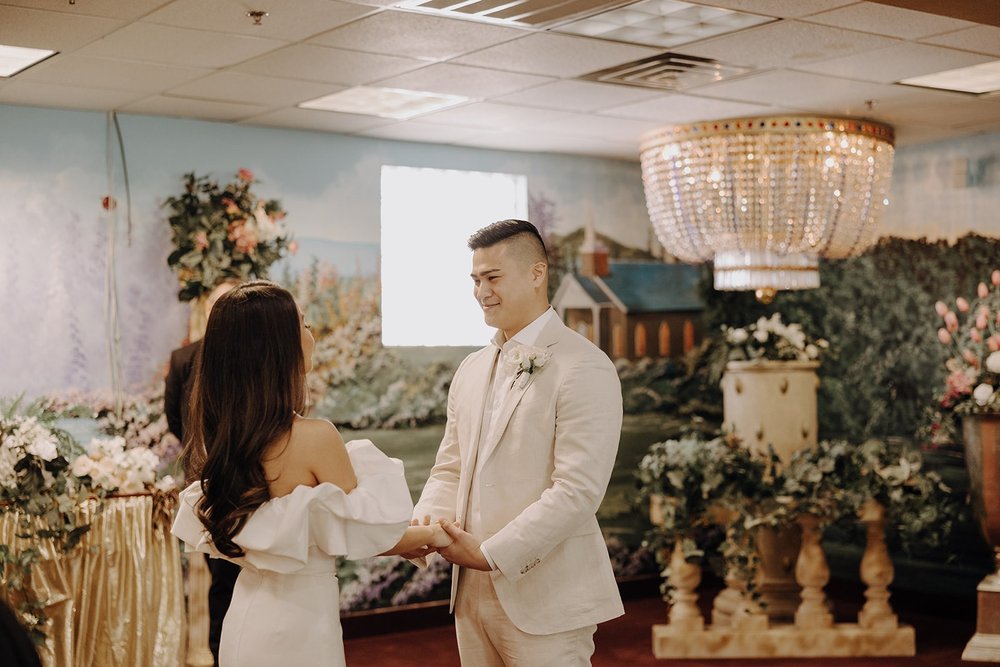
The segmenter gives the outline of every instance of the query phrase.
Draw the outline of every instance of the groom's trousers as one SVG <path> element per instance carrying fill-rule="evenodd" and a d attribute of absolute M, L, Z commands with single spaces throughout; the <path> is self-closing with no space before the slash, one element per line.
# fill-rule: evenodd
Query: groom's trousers
<path fill-rule="evenodd" d="M 531 635 L 517 628 L 506 615 L 498 599 L 489 573 L 463 568 L 460 577 L 455 607 L 456 629 L 461 662 L 464 667 L 588 667 L 595 647 L 593 638 L 597 625 L 590 625 L 579 629 L 548 635 Z"/>

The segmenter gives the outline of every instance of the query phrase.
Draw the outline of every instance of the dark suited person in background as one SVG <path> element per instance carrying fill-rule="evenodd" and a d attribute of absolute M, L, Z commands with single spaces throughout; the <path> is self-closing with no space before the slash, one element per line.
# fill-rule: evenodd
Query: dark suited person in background
<path fill-rule="evenodd" d="M 187 415 L 192 382 L 192 371 L 194 359 L 201 347 L 201 339 L 173 351 L 165 383 L 164 407 L 170 431 L 184 444 L 184 426 Z M 222 626 L 225 615 L 230 605 L 236 580 L 241 567 L 223 559 L 205 557 L 212 578 L 209 593 L 209 645 L 217 667 Z M 206 319 L 216 301 L 224 294 L 242 282 L 230 277 L 218 285 L 210 292 L 205 304 Z M 199 480 L 202 471 L 185 469 L 185 480 Z"/>

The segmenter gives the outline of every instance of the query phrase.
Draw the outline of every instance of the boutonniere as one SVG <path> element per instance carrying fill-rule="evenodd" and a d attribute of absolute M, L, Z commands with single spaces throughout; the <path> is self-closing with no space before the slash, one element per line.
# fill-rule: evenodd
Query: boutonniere
<path fill-rule="evenodd" d="M 505 356 L 505 363 L 515 374 L 511 384 L 512 389 L 516 384 L 519 388 L 523 388 L 529 380 L 531 375 L 541 370 L 547 363 L 551 357 L 551 353 L 545 349 L 526 345 L 522 345 L 515 348 Z"/>

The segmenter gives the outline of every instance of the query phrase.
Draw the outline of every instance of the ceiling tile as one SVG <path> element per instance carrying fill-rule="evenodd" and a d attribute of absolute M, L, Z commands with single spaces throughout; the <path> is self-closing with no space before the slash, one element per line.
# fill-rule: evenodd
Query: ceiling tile
<path fill-rule="evenodd" d="M 81 49 L 79 53 L 86 55 L 129 59 L 175 65 L 216 68 L 228 66 L 283 46 L 280 41 L 143 23 L 133 23 L 110 35 Z"/>
<path fill-rule="evenodd" d="M 91 0 L 81 1 L 70 4 L 65 0 L 1 0 L 0 5 L 6 5 L 60 12 L 74 17 L 83 16 L 92 16 L 112 18 L 123 20 L 131 20 L 136 19 L 163 5 L 165 0 L 129 0 L 125 3 L 120 0 Z"/>
<path fill-rule="evenodd" d="M 367 54 L 340 49 L 301 44 L 284 48 L 249 61 L 233 68 L 240 71 L 270 76 L 316 81 L 348 85 L 359 85 L 412 70 L 427 65 L 422 61 L 383 55 Z"/>
<path fill-rule="evenodd" d="M 123 107 L 121 111 L 130 113 L 200 119 L 205 120 L 234 121 L 261 113 L 267 109 L 267 105 L 258 105 L 238 104 L 178 97 L 162 96 L 151 96 Z"/>
<path fill-rule="evenodd" d="M 443 60 L 523 36 L 525 32 L 517 29 L 465 20 L 453 19 L 408 12 L 385 11 L 317 36 L 308 41 L 318 44 L 361 51 L 433 60 Z"/>
<path fill-rule="evenodd" d="M 58 12 L 46 11 L 0 5 L 0 44 L 49 49 L 65 52 L 74 50 L 106 35 L 125 25 L 124 21 Z"/>
<path fill-rule="evenodd" d="M 353 133 L 380 126 L 392 124 L 397 121 L 372 116 L 349 114 L 294 108 L 290 108 L 266 113 L 245 119 L 241 124 L 259 126 L 292 128 L 313 130 L 342 133 Z"/>
<path fill-rule="evenodd" d="M 957 31 L 921 40 L 923 42 L 1000 57 L 1000 27 L 980 25 L 976 27 Z"/>
<path fill-rule="evenodd" d="M 654 99 L 604 110 L 602 115 L 636 119 L 659 121 L 664 124 L 673 124 L 745 116 L 767 115 L 781 113 L 782 110 L 769 105 L 755 104 L 677 94 L 670 94 Z"/>
<path fill-rule="evenodd" d="M 563 77 L 574 77 L 608 67 L 658 54 L 662 50 L 582 37 L 544 33 L 536 33 L 458 58 L 453 62 L 513 71 Z"/>
<path fill-rule="evenodd" d="M 573 114 L 546 125 L 545 129 L 562 134 L 588 137 L 605 141 L 622 142 L 634 142 L 636 146 L 644 133 L 662 126 L 663 122 L 659 120 L 643 120 L 616 118 L 605 116 L 582 114 Z"/>
<path fill-rule="evenodd" d="M 942 47 L 906 42 L 885 48 L 854 55 L 817 62 L 799 65 L 796 69 L 812 72 L 881 83 L 892 83 L 905 78 L 965 67 L 991 61 L 991 57 Z"/>
<path fill-rule="evenodd" d="M 887 122 L 903 124 L 911 123 L 941 127 L 956 128 L 971 125 L 982 125 L 1000 120 L 1000 102 L 966 96 L 952 95 L 951 99 L 926 102 L 919 101 L 915 98 L 908 98 L 879 105 L 876 109 L 879 118 L 884 118 Z"/>
<path fill-rule="evenodd" d="M 142 19 L 145 22 L 212 31 L 287 41 L 297 41 L 344 24 L 375 11 L 372 7 L 329 0 L 290 0 L 261 2 L 259 9 L 267 11 L 269 15 L 262 19 L 261 25 L 255 25 L 247 13 L 249 9 L 258 9 L 257 5 L 240 0 L 176 0 Z"/>
<path fill-rule="evenodd" d="M 869 2 L 862 2 L 857 4 L 809 16 L 809 22 L 907 39 L 915 39 L 975 26 L 972 22 L 922 12 Z"/>
<path fill-rule="evenodd" d="M 650 89 L 573 80 L 563 80 L 496 98 L 495 101 L 507 103 L 578 112 L 589 112 L 648 99 L 654 99 L 664 95 L 664 92 Z"/>
<path fill-rule="evenodd" d="M 230 101 L 253 104 L 262 104 L 269 107 L 292 105 L 311 99 L 336 92 L 343 88 L 334 84 L 310 82 L 272 77 L 267 77 L 239 72 L 226 71 L 215 73 L 195 81 L 184 84 L 169 90 L 170 95 L 222 101 Z"/>
<path fill-rule="evenodd" d="M 84 82 L 90 87 L 143 92 L 148 93 L 160 92 L 169 88 L 204 76 L 213 70 L 189 67 L 181 67 L 114 59 L 83 56 L 72 54 L 60 54 L 18 75 L 19 80 L 72 85 Z"/>
<path fill-rule="evenodd" d="M 857 0 L 711 0 L 686 0 L 695 4 L 711 6 L 782 18 L 793 18 L 805 16 L 829 10 L 841 6 L 852 4 Z"/>
<path fill-rule="evenodd" d="M 515 151 L 569 154 L 570 155 L 583 155 L 636 161 L 638 156 L 638 142 L 616 142 L 584 137 L 564 135 L 551 132 L 527 131 L 523 132 L 493 132 L 479 135 L 457 143 L 476 147 Z"/>
<path fill-rule="evenodd" d="M 442 125 L 426 123 L 413 120 L 364 130 L 358 133 L 365 136 L 396 140 L 432 143 L 454 143 L 482 133 L 481 128 L 473 128 L 450 125 Z"/>
<path fill-rule="evenodd" d="M 686 45 L 682 50 L 684 54 L 710 58 L 732 65 L 763 68 L 778 67 L 793 67 L 799 64 L 863 52 L 896 44 L 897 40 L 841 29 L 795 21 L 781 21 Z"/>
<path fill-rule="evenodd" d="M 726 81 L 698 88 L 696 93 L 700 96 L 715 97 L 825 114 L 847 114 L 864 115 L 867 110 L 865 100 L 881 100 L 908 93 L 906 87 L 874 84 L 786 70 L 776 70 L 736 80 Z"/>
<path fill-rule="evenodd" d="M 0 89 L 0 103 L 84 110 L 98 110 L 105 111 L 119 109 L 123 105 L 142 97 L 144 93 L 42 83 L 12 80 Z"/>
<path fill-rule="evenodd" d="M 378 81 L 379 86 L 466 96 L 472 98 L 484 98 L 498 96 L 539 85 L 552 82 L 551 78 L 445 63 L 440 63 L 398 76 Z"/>
<path fill-rule="evenodd" d="M 509 128 L 524 129 L 552 123 L 574 115 L 566 112 L 488 102 L 480 102 L 421 116 L 421 121 L 428 123 L 449 124 L 472 127 L 503 129 Z"/>

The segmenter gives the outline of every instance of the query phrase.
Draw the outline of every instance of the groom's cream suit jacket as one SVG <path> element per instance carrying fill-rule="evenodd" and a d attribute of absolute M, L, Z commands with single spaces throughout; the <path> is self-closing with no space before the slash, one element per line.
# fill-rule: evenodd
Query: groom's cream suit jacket
<path fill-rule="evenodd" d="M 471 511 L 479 510 L 477 535 L 497 568 L 490 573 L 500 604 L 515 626 L 531 635 L 553 634 L 606 621 L 624 613 L 604 539 L 595 515 L 607 488 L 619 444 L 622 419 L 622 396 L 616 368 L 601 350 L 552 315 L 533 346 L 550 352 L 548 363 L 532 372 L 525 382 L 516 381 L 497 409 L 492 430 L 482 422 L 490 381 L 500 350 L 495 343 L 468 356 L 457 370 L 449 391 L 446 431 L 428 481 L 414 511 L 414 516 L 455 519 L 464 527 Z M 478 485 L 479 508 L 469 508 L 472 483 Z M 453 568 L 452 603 L 453 609 L 461 568 Z M 476 475 L 477 457 L 483 460 Z"/>

